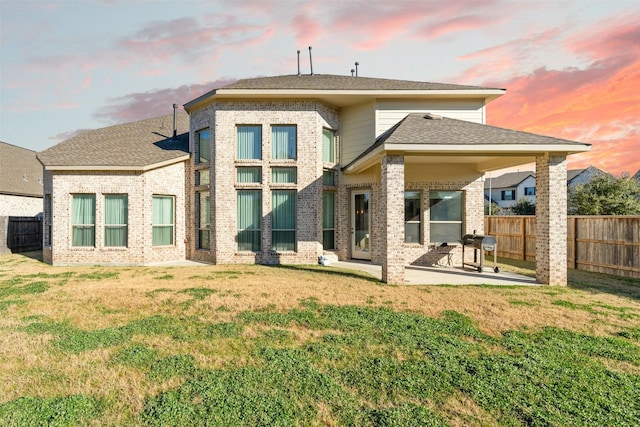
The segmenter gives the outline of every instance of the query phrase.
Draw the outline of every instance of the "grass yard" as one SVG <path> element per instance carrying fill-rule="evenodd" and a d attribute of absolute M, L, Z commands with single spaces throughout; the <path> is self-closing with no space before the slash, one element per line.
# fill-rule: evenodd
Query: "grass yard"
<path fill-rule="evenodd" d="M 388 286 L 357 272 L 312 266 L 297 267 L 233 266 L 108 268 L 104 267 L 51 267 L 25 255 L 0 256 L 0 425 L 31 426 L 119 425 L 314 426 L 348 425 L 361 426 L 522 426 L 636 426 L 640 417 L 640 282 L 628 279 L 570 270 L 570 287 Z M 533 265 L 511 262 L 500 267 L 526 273 Z"/>

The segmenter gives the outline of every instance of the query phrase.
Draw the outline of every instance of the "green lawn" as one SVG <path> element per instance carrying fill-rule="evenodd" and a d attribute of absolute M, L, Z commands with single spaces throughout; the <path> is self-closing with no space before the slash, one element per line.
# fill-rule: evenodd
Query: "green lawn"
<path fill-rule="evenodd" d="M 146 425 L 287 426 L 291 425 L 420 426 L 473 425 L 636 426 L 640 417 L 640 283 L 632 280 L 579 272 L 568 288 L 532 287 L 389 287 L 358 273 L 311 268 L 306 270 L 253 266 L 211 266 L 194 268 L 54 268 L 14 254 L 0 258 L 0 425 Z"/>

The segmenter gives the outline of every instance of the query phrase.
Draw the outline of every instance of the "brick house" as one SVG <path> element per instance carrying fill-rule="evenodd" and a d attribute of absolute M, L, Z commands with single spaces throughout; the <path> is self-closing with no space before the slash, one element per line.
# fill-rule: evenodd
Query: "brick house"
<path fill-rule="evenodd" d="M 554 284 L 566 284 L 566 155 L 590 149 L 586 144 L 485 125 L 487 103 L 505 93 L 503 89 L 334 75 L 291 75 L 242 80 L 204 94 L 184 105 L 189 117 L 189 154 L 176 153 L 172 165 L 180 166 L 184 179 L 162 183 L 175 185 L 175 256 L 215 263 L 316 263 L 319 256 L 368 260 L 382 266 L 383 281 L 403 284 L 405 264 L 430 265 L 444 255 L 436 247 L 447 241 L 455 263 L 461 261 L 461 248 L 454 246 L 464 233 L 483 232 L 484 172 L 536 161 L 538 178 L 538 282 Z M 57 205 L 69 216 L 74 193 L 112 194 L 117 188 L 98 188 L 108 170 L 85 165 L 82 173 L 74 172 L 79 184 L 70 188 L 63 187 L 71 178 L 49 168 L 50 162 L 41 156 L 45 169 L 45 188 L 52 191 L 54 218 Z M 159 258 L 140 256 L 138 252 L 153 253 L 151 222 L 136 225 L 130 209 L 128 227 L 142 227 L 138 246 L 118 249 L 132 256 L 131 263 L 146 263 Z M 68 220 L 54 219 L 52 253 L 61 244 L 70 254 L 79 252 L 68 235 L 73 226 Z M 142 198 L 170 192 L 147 188 L 145 173 L 165 174 L 164 166 L 138 172 Z M 95 246 L 79 250 L 97 253 L 90 263 L 114 261 L 100 256 L 101 241 L 96 236 Z M 102 220 L 96 201 L 95 236 Z M 183 198 L 184 218 L 176 213 Z M 115 171 L 114 184 L 125 176 Z M 58 202 L 58 187 L 63 195 Z"/>

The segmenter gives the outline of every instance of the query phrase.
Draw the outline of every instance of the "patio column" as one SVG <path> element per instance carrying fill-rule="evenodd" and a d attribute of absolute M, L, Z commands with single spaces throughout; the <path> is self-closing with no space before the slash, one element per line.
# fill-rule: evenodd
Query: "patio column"
<path fill-rule="evenodd" d="M 563 286 L 567 286 L 567 188 L 566 155 L 551 155 L 547 153 L 536 158 L 536 279 L 539 283 Z"/>
<path fill-rule="evenodd" d="M 400 155 L 386 155 L 381 161 L 381 220 L 379 224 L 382 226 L 380 232 L 382 236 L 380 249 L 382 262 L 382 280 L 387 283 L 396 284 L 404 284 L 404 266 L 405 260 L 403 248 L 404 240 L 404 157 Z"/>

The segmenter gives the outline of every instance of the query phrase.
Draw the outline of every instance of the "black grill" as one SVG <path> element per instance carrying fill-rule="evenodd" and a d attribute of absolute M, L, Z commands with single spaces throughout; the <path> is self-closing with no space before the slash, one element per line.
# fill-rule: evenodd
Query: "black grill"
<path fill-rule="evenodd" d="M 494 256 L 494 270 L 497 274 L 499 271 L 497 264 L 497 243 L 496 238 L 492 236 L 488 236 L 472 234 L 467 234 L 463 236 L 461 241 L 462 245 L 462 266 L 464 269 L 465 263 L 464 255 L 465 247 L 474 249 L 474 264 L 470 264 L 480 272 L 483 272 L 484 262 L 484 252 L 486 251 L 493 252 Z M 480 251 L 480 258 L 478 263 L 478 251 Z"/>

